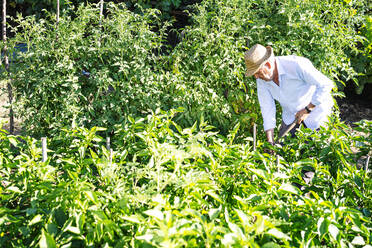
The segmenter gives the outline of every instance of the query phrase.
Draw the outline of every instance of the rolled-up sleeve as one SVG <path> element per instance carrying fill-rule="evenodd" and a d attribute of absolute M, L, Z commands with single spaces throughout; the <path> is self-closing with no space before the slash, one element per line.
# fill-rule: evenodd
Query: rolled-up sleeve
<path fill-rule="evenodd" d="M 275 128 L 276 124 L 276 108 L 274 99 L 269 91 L 263 84 L 264 83 L 259 80 L 257 80 L 257 90 L 258 98 L 260 106 L 263 119 L 264 130 L 267 131 L 267 130 Z"/>
<path fill-rule="evenodd" d="M 311 84 L 316 86 L 316 89 L 311 101 L 312 104 L 316 105 L 320 105 L 323 101 L 323 100 L 328 98 L 331 91 L 334 86 L 334 83 L 327 77 L 316 69 L 313 65 L 308 59 L 304 58 L 302 58 L 299 64 L 302 65 L 298 67 L 298 71 L 301 78 L 303 80 L 307 83 Z"/>

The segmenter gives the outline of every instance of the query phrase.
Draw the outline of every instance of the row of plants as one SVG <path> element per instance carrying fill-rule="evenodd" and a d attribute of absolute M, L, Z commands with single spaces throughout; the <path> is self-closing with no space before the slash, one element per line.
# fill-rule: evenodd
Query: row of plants
<path fill-rule="evenodd" d="M 225 136 L 220 135 L 215 127 L 210 126 L 203 119 L 188 128 L 183 128 L 174 121 L 181 110 L 172 110 L 167 113 L 159 110 L 143 118 L 128 118 L 114 128 L 115 132 L 111 137 L 112 156 L 106 147 L 103 127 L 64 129 L 57 135 L 48 139 L 48 160 L 41 162 L 41 142 L 30 137 L 7 135 L 3 129 L 0 134 L 0 246 L 7 247 L 267 247 L 370 247 L 372 237 L 371 204 L 372 185 L 368 173 L 356 165 L 354 157 L 365 155 L 372 150 L 372 121 L 365 121 L 358 124 L 359 135 L 349 136 L 348 127 L 334 119 L 329 128 L 322 128 L 317 134 L 305 129 L 300 130 L 298 139 L 286 139 L 282 146 L 272 147 L 258 140 L 256 152 L 252 148 L 252 142 L 237 125 Z M 315 171 L 315 176 L 308 186 L 301 178 L 301 170 L 310 168 Z M 274 156 L 263 152 L 265 148 L 274 149 L 279 157 L 279 164 Z M 350 151 L 350 146 L 359 147 L 360 152 L 356 154 Z M 304 185 L 305 189 L 301 191 L 293 185 Z"/>

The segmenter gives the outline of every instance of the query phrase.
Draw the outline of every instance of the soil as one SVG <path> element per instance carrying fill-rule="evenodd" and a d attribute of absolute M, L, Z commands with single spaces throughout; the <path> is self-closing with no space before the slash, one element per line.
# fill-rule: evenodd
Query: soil
<path fill-rule="evenodd" d="M 336 99 L 340 109 L 340 119 L 350 126 L 354 126 L 353 123 L 357 122 L 363 119 L 370 120 L 372 121 L 372 83 L 367 84 L 364 89 L 361 95 L 356 94 L 354 89 L 353 84 L 349 83 L 349 86 L 344 89 L 344 92 L 346 96 L 345 98 L 338 98 Z"/>

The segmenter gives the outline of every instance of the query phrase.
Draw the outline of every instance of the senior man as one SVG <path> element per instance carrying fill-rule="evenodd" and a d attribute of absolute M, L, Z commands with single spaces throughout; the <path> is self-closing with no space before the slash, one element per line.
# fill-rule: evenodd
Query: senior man
<path fill-rule="evenodd" d="M 292 135 L 302 122 L 305 127 L 315 130 L 326 123 L 331 112 L 334 101 L 330 93 L 334 85 L 332 81 L 316 69 L 308 59 L 294 55 L 288 56 L 274 56 L 272 47 L 256 44 L 249 50 L 245 52 L 246 76 L 255 76 L 257 84 L 257 90 L 259 102 L 263 119 L 264 129 L 268 142 L 274 143 L 274 129 L 276 125 L 276 114 L 275 99 L 279 102 L 282 108 L 282 124 L 279 133 L 282 133 L 293 121 L 297 120 L 297 126 L 291 131 Z"/>

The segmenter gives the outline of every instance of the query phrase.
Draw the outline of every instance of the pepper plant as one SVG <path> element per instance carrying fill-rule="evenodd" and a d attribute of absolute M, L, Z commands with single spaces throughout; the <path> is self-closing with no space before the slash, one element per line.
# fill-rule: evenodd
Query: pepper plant
<path fill-rule="evenodd" d="M 264 152 L 265 144 L 260 142 L 254 152 L 251 142 L 242 142 L 237 139 L 239 124 L 230 130 L 227 136 L 219 134 L 215 128 L 202 119 L 190 127 L 182 128 L 175 120 L 181 109 L 166 112 L 157 110 L 142 118 L 131 117 L 115 127 L 111 139 L 112 156 L 107 149 L 103 128 L 88 129 L 79 127 L 61 130 L 60 134 L 48 139 L 48 161 L 41 162 L 41 142 L 29 137 L 7 135 L 2 131 L 0 135 L 0 175 L 1 179 L 0 196 L 0 245 L 8 247 L 106 246 L 111 247 L 125 246 L 226 247 L 244 246 L 251 247 L 311 247 L 315 246 L 342 247 L 367 247 L 370 242 L 371 220 L 370 206 L 371 188 L 370 181 L 365 171 L 356 167 L 351 155 L 341 143 L 346 141 L 347 134 L 342 130 L 343 126 L 337 122 L 315 134 L 302 129 L 298 140 L 288 140 L 276 150 L 279 155 L 279 165 L 276 161 L 276 157 Z M 330 142 L 332 161 L 322 156 L 302 155 L 290 155 L 289 149 L 312 145 L 314 154 L 319 154 Z M 295 185 L 302 182 L 300 170 L 311 166 L 315 172 L 314 180 L 302 191 Z M 370 123 L 363 123 L 365 130 L 370 129 Z M 317 140 L 318 146 L 314 146 L 311 140 Z M 334 138 L 328 139 L 330 131 Z M 322 141 L 324 136 L 329 140 Z"/>

